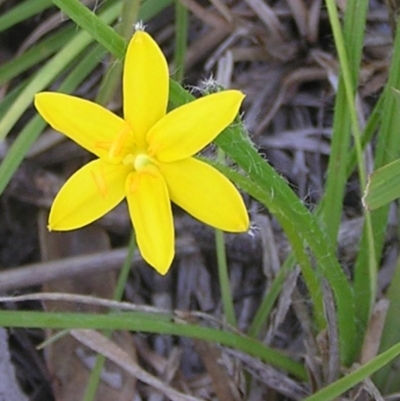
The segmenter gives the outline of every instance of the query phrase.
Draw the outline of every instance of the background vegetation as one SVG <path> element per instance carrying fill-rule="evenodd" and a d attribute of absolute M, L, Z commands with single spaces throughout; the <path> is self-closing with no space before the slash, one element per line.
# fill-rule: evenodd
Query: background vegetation
<path fill-rule="evenodd" d="M 396 165 L 368 184 L 369 173 L 399 158 L 400 142 L 397 92 L 400 82 L 400 33 L 395 6 L 374 1 L 350 0 L 346 2 L 233 0 L 109 0 L 102 2 L 70 0 L 10 0 L 0 5 L 1 58 L 0 147 L 0 289 L 12 296 L 3 297 L 0 326 L 10 327 L 10 346 L 22 387 L 31 399 L 112 400 L 165 398 L 170 399 L 269 400 L 398 399 L 400 383 L 395 357 L 400 353 L 399 323 L 397 213 L 390 188 L 396 188 Z M 199 156 L 216 166 L 243 191 L 253 222 L 251 233 L 238 236 L 225 235 L 202 226 L 177 209 L 177 257 L 169 275 L 161 278 L 139 259 L 124 205 L 92 226 L 66 235 L 46 232 L 47 209 L 65 178 L 91 157 L 48 128 L 32 107 L 33 95 L 46 89 L 92 98 L 118 113 L 121 107 L 120 90 L 121 66 L 127 42 L 137 21 L 144 21 L 171 63 L 170 109 L 211 90 L 215 79 L 221 86 L 238 88 L 247 95 L 241 118 L 214 141 L 218 152 L 212 147 Z M 110 385 L 105 377 L 114 364 L 102 371 L 105 357 L 120 366 Z M 33 346 L 46 339 L 44 356 Z M 89 349 L 103 355 L 91 364 Z"/>

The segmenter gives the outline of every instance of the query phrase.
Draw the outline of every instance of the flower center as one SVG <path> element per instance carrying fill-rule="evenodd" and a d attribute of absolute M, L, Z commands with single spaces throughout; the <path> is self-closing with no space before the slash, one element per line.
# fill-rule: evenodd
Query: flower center
<path fill-rule="evenodd" d="M 155 168 L 157 168 L 157 164 L 158 164 L 155 160 L 145 153 L 139 153 L 135 155 L 133 154 L 128 154 L 123 160 L 123 164 L 129 166 L 131 166 L 135 171 L 140 172 L 150 172 Z"/>
<path fill-rule="evenodd" d="M 147 166 L 153 164 L 153 162 L 151 158 L 148 155 L 144 154 L 141 154 L 137 155 L 134 161 L 134 167 L 136 171 L 141 171 L 145 169 L 146 169 Z"/>

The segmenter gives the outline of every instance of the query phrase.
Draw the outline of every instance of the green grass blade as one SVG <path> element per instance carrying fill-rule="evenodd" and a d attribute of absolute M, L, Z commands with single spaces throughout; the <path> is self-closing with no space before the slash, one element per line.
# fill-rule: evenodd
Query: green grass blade
<path fill-rule="evenodd" d="M 377 142 L 375 150 L 375 168 L 381 167 L 393 161 L 398 157 L 400 150 L 400 137 L 398 134 L 398 128 L 400 125 L 400 115 L 398 102 L 392 88 L 400 89 L 400 25 L 398 25 L 395 39 L 393 47 L 393 53 L 389 73 L 388 81 L 382 94 L 381 125 L 377 138 Z M 370 255 L 366 252 L 359 252 L 357 258 L 355 266 L 354 283 L 354 288 L 356 300 L 356 305 L 358 313 L 357 318 L 360 325 L 360 334 L 367 325 L 367 306 L 365 300 L 365 293 L 368 283 L 365 268 L 371 261 Z M 389 211 L 389 205 L 385 205 L 371 212 L 371 225 L 373 228 L 372 233 L 375 246 L 376 258 L 378 261 L 382 253 Z M 366 249 L 370 241 L 368 229 L 364 229 L 359 247 L 359 249 Z"/>
<path fill-rule="evenodd" d="M 124 58 L 127 42 L 114 30 L 106 23 L 101 20 L 78 0 L 53 0 L 53 3 L 58 7 L 74 21 L 78 25 L 92 36 L 97 41 L 101 44 L 116 57 L 120 59 Z M 172 4 L 174 0 L 147 0 L 141 7 L 139 14 L 139 19 L 147 20 L 156 15 L 167 6 Z"/>
<path fill-rule="evenodd" d="M 0 326 L 5 327 L 70 329 L 75 328 L 105 330 L 126 330 L 188 337 L 201 339 L 237 349 L 260 359 L 264 362 L 288 372 L 302 380 L 306 380 L 307 376 L 305 369 L 301 363 L 294 361 L 282 353 L 264 345 L 255 340 L 240 334 L 191 324 L 187 324 L 172 314 L 168 315 L 134 312 L 106 314 L 61 313 L 13 311 L 0 311 Z"/>
<path fill-rule="evenodd" d="M 400 302 L 400 259 L 398 259 L 395 271 L 388 290 L 386 296 L 389 303 L 389 307 L 387 312 L 380 345 L 380 352 L 383 352 L 387 350 L 391 347 L 400 342 L 399 318 Z M 398 359 L 391 364 L 384 367 L 375 374 L 373 378 L 375 384 L 383 394 L 392 394 L 400 391 L 400 384 L 398 376 Z"/>
<path fill-rule="evenodd" d="M 382 111 L 384 103 L 384 96 L 380 96 L 368 118 L 363 134 L 361 138 L 362 148 L 364 149 L 372 139 L 378 128 L 381 121 L 382 115 Z M 353 173 L 356 167 L 357 163 L 357 158 L 354 149 L 352 149 L 348 160 L 346 169 L 348 178 Z"/>
<path fill-rule="evenodd" d="M 27 0 L 17 5 L 7 12 L 0 16 L 0 32 L 1 32 L 26 19 L 52 6 L 51 0 Z"/>
<path fill-rule="evenodd" d="M 78 0 L 52 0 L 54 4 L 74 21 L 79 26 L 108 50 L 111 43 L 113 48 L 120 54 L 125 54 L 126 43 L 114 30 L 107 22 L 101 20 L 97 16 Z M 117 6 L 122 7 L 118 3 Z M 116 14 L 119 15 L 119 10 Z"/>
<path fill-rule="evenodd" d="M 10 148 L 0 166 L 0 196 L 11 179 L 16 170 L 24 158 L 28 150 L 46 126 L 44 120 L 37 114 L 22 130 Z M 60 91 L 71 92 L 82 82 L 95 67 L 98 63 L 104 51 L 99 45 L 92 49 L 85 57 L 65 79 L 59 88 Z"/>
<path fill-rule="evenodd" d="M 176 81 L 181 83 L 184 77 L 185 69 L 185 61 L 187 48 L 188 32 L 188 11 L 186 7 L 182 4 L 180 0 L 175 0 L 175 43 L 174 66 L 175 70 L 173 76 Z"/>
<path fill-rule="evenodd" d="M 58 75 L 62 71 L 88 46 L 92 40 L 91 36 L 84 32 L 80 32 L 55 56 L 35 75 L 22 92 L 0 122 L 0 140 L 4 139 L 17 121 L 32 103 L 35 94 L 47 87 Z M 111 23 L 118 15 L 119 3 L 109 8 L 101 17 L 105 23 Z"/>
<path fill-rule="evenodd" d="M 365 168 L 363 163 L 361 142 L 360 141 L 360 130 L 355 102 L 355 88 L 354 79 L 358 65 L 354 65 L 353 68 L 349 62 L 349 58 L 345 43 L 345 39 L 342 31 L 338 14 L 336 2 L 333 0 L 326 0 L 326 4 L 329 18 L 334 37 L 335 45 L 338 55 L 340 65 L 340 69 L 343 80 L 344 90 L 346 96 L 345 99 L 349 112 L 349 117 L 353 133 L 354 145 L 356 151 L 360 184 L 362 191 L 366 185 Z M 358 49 L 351 49 L 349 50 L 360 51 L 362 47 L 362 42 L 361 42 Z M 362 27 L 364 30 L 365 22 L 365 14 L 366 10 L 364 6 L 364 21 Z M 356 59 L 359 65 L 360 60 L 360 55 Z M 359 22 L 354 18 L 353 24 Z M 362 40 L 363 35 L 359 34 L 360 38 Z M 357 13 L 359 12 L 358 8 L 356 7 Z M 353 27 L 349 24 L 347 25 L 352 28 Z M 365 5 L 365 2 L 360 3 Z"/>
<path fill-rule="evenodd" d="M 374 171 L 369 178 L 367 188 L 363 200 L 364 205 L 367 209 L 372 210 L 376 209 L 385 205 L 400 197 L 400 159 L 399 159 L 391 163 Z"/>
<path fill-rule="evenodd" d="M 339 396 L 359 383 L 368 378 L 374 373 L 394 359 L 400 354 L 400 343 L 399 343 L 354 371 L 345 375 L 344 377 L 336 381 L 310 397 L 308 397 L 303 401 L 329 401 L 334 400 Z"/>
<path fill-rule="evenodd" d="M 280 268 L 273 280 L 260 304 L 249 328 L 248 333 L 250 337 L 258 338 L 281 292 L 284 283 L 289 273 L 293 268 L 295 264 L 294 256 L 292 255 Z"/>
<path fill-rule="evenodd" d="M 46 124 L 39 116 L 35 116 L 24 128 L 13 143 L 6 155 L 0 166 L 0 195 L 1 195 L 24 158 L 26 153 L 46 126 Z"/>
<path fill-rule="evenodd" d="M 27 84 L 26 80 L 21 82 L 14 88 L 9 91 L 0 102 L 0 120 L 3 118 L 7 111 L 10 107 L 15 101 L 18 97 L 21 92 L 26 85 Z"/>
<path fill-rule="evenodd" d="M 113 98 L 120 85 L 123 69 L 123 65 L 122 61 L 114 56 L 112 56 L 108 69 L 104 74 L 101 82 L 99 86 L 100 88 L 95 100 L 95 102 L 106 106 Z M 121 11 L 120 22 L 116 29 L 123 39 L 127 40 L 132 36 L 133 28 L 137 23 L 141 0 L 124 0 Z"/>
<path fill-rule="evenodd" d="M 347 178 L 347 167 L 349 155 L 351 138 L 351 117 L 349 111 L 350 107 L 354 107 L 354 102 L 348 105 L 345 84 L 342 76 L 340 76 L 335 105 L 335 109 L 331 145 L 325 190 L 321 215 L 328 234 L 333 244 L 336 244 L 339 227 L 341 221 L 343 200 Z M 357 81 L 363 46 L 366 18 L 368 7 L 368 2 L 361 0 L 352 0 L 347 3 L 344 22 L 343 36 L 345 40 L 346 52 L 348 56 L 349 72 L 351 78 L 353 97 Z"/>
<path fill-rule="evenodd" d="M 333 0 L 326 0 L 326 4 L 335 42 L 335 46 L 338 53 L 345 95 L 343 102 L 345 102 L 349 111 L 348 115 L 352 130 L 355 153 L 357 158 L 358 173 L 360 185 L 361 193 L 363 193 L 366 187 L 366 173 L 361 142 L 361 132 L 357 114 L 355 98 L 355 86 L 354 77 L 358 70 L 358 65 L 352 65 L 349 63 L 348 50 L 361 51 L 362 47 L 362 43 L 359 39 L 358 49 L 346 49 L 345 40 L 341 28 L 337 8 L 337 3 Z M 356 265 L 355 275 L 358 279 L 358 283 L 354 287 L 357 316 L 353 317 L 359 322 L 361 329 L 358 333 L 358 340 L 356 346 L 360 347 L 363 339 L 363 333 L 372 310 L 376 295 L 377 275 L 377 263 L 373 230 L 372 221 L 369 211 L 364 210 L 365 226 L 365 240 L 364 247 L 359 247 L 360 250 L 359 254 L 365 254 L 366 256 L 364 265 Z M 354 32 L 355 28 L 361 23 L 364 31 L 367 2 L 363 2 L 357 7 L 352 7 L 353 23 L 353 27 L 350 23 L 346 26 L 350 29 L 349 33 Z M 358 18 L 359 9 L 361 5 L 364 5 L 362 9 L 364 12 L 364 20 L 360 22 Z M 346 178 L 346 169 L 347 162 L 343 163 L 342 178 Z M 361 39 L 363 34 L 358 27 L 358 35 Z M 354 356 L 358 354 L 358 349 L 354 349 Z M 337 217 L 337 225 L 340 221 L 339 214 Z M 361 61 L 357 56 L 357 63 Z M 350 43 L 351 39 L 347 38 Z"/>
<path fill-rule="evenodd" d="M 69 41 L 74 30 L 72 26 L 67 27 L 69 28 L 63 29 L 38 43 L 21 55 L 0 66 L 0 85 L 1 85 L 12 79 L 53 54 L 65 45 Z"/>

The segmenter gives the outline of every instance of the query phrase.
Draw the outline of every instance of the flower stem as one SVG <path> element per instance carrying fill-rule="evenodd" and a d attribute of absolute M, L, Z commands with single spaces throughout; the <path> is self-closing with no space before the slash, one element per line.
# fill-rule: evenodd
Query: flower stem
<path fill-rule="evenodd" d="M 216 251 L 218 268 L 219 282 L 224 313 L 226 318 L 226 322 L 233 327 L 235 327 L 237 323 L 235 314 L 234 305 L 230 282 L 227 262 L 225 245 L 224 234 L 221 230 L 215 228 L 215 235 Z M 217 161 L 224 164 L 225 157 L 225 153 L 222 149 L 218 149 L 217 157 Z"/>
<path fill-rule="evenodd" d="M 236 319 L 233 300 L 229 277 L 226 255 L 224 236 L 224 233 L 220 230 L 216 228 L 215 233 L 216 250 L 218 267 L 219 280 L 221 295 L 226 322 L 231 326 L 236 326 Z"/>
<path fill-rule="evenodd" d="M 134 233 L 132 233 L 128 247 L 128 251 L 120 273 L 118 279 L 116 287 L 114 291 L 113 300 L 116 301 L 121 301 L 126 283 L 131 267 L 131 265 L 135 249 L 136 249 L 136 239 Z M 89 380 L 87 384 L 84 396 L 83 401 L 91 401 L 95 399 L 96 393 L 99 385 L 101 373 L 106 359 L 103 355 L 97 354 L 96 362 L 91 373 Z M 111 337 L 112 331 L 108 329 L 104 334 L 107 338 Z"/>
<path fill-rule="evenodd" d="M 174 78 L 175 80 L 181 83 L 184 77 L 185 69 L 185 60 L 187 47 L 188 25 L 188 10 L 179 0 L 175 0 L 175 43 L 174 66 L 175 67 Z"/>

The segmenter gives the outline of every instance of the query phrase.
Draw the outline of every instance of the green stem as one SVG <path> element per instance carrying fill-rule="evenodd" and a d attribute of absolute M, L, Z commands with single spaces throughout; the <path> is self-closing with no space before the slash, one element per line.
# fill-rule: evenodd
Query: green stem
<path fill-rule="evenodd" d="M 132 261 L 136 246 L 135 235 L 132 233 L 128 247 L 128 251 L 118 278 L 118 282 L 114 291 L 113 300 L 116 301 L 121 301 L 129 274 L 131 267 Z M 96 394 L 100 381 L 101 373 L 103 369 L 106 359 L 102 354 L 98 354 L 96 358 L 96 362 L 94 367 L 90 375 L 89 381 L 88 381 L 83 399 L 83 401 L 91 401 L 95 399 Z M 112 330 L 106 330 L 103 334 L 109 338 L 112 334 Z"/>
<path fill-rule="evenodd" d="M 136 233 L 132 232 L 128 246 L 128 250 L 127 255 L 123 264 L 122 269 L 119 275 L 113 298 L 114 300 L 118 301 L 122 300 L 123 295 L 126 285 L 129 274 L 131 269 L 133 257 L 135 252 L 136 246 L 136 239 L 135 234 Z"/>
<path fill-rule="evenodd" d="M 174 74 L 174 78 L 176 81 L 181 83 L 184 77 L 185 71 L 185 62 L 187 47 L 188 25 L 188 10 L 179 0 L 175 0 L 175 43 L 174 66 L 175 69 Z"/>
<path fill-rule="evenodd" d="M 220 230 L 216 229 L 215 232 L 216 249 L 218 268 L 219 281 L 224 311 L 227 323 L 233 327 L 235 327 L 237 323 L 235 314 L 233 298 L 230 284 L 228 268 L 227 264 L 225 244 L 224 237 L 224 233 Z"/>
<path fill-rule="evenodd" d="M 230 282 L 227 261 L 224 234 L 221 230 L 215 228 L 215 235 L 216 249 L 218 269 L 219 282 L 224 313 L 226 318 L 227 323 L 233 327 L 235 327 L 237 323 L 235 314 L 233 297 Z M 224 164 L 225 158 L 225 153 L 220 149 L 218 149 L 217 157 L 217 161 L 222 164 Z"/>

